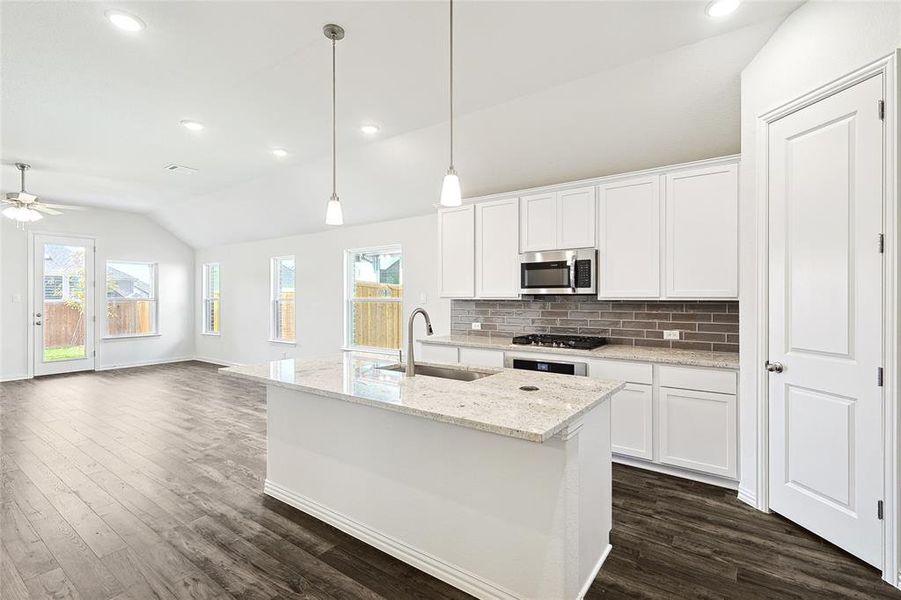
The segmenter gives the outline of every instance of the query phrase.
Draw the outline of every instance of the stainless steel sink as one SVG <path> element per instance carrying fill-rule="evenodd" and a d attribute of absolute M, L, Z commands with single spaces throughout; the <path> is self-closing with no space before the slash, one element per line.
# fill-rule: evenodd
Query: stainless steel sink
<path fill-rule="evenodd" d="M 458 369 L 451 367 L 442 367 L 430 365 L 415 365 L 415 375 L 420 376 L 434 377 L 464 381 L 473 381 L 496 374 L 492 372 Z M 378 369 L 401 372 L 405 372 L 406 365 L 397 364 L 379 367 Z"/>

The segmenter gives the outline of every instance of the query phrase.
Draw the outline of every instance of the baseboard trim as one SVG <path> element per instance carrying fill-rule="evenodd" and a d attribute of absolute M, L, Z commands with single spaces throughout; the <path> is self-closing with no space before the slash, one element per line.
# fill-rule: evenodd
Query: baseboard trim
<path fill-rule="evenodd" d="M 417 549 L 395 538 L 360 523 L 311 499 L 284 488 L 267 479 L 264 486 L 264 493 L 291 506 L 311 515 L 384 552 L 478 598 L 492 600 L 516 600 L 518 596 L 500 586 L 425 552 Z"/>
<path fill-rule="evenodd" d="M 747 504 L 756 509 L 758 508 L 757 503 L 757 499 L 756 494 L 749 491 L 739 486 L 738 491 L 738 500 Z"/>
<path fill-rule="evenodd" d="M 21 375 L 3 378 L 0 378 L 0 383 L 10 382 L 31 379 L 32 377 L 26 374 L 27 375 Z"/>
<path fill-rule="evenodd" d="M 612 549 L 612 545 L 608 543 L 600 558 L 587 579 L 577 597 L 577 600 L 583 600 L 585 596 L 594 582 L 599 572 L 610 553 Z"/>
<path fill-rule="evenodd" d="M 179 357 L 167 359 L 147 361 L 142 361 L 131 363 L 127 363 L 112 365 L 107 365 L 95 367 L 94 371 L 106 371 L 147 366 L 161 365 L 182 362 L 188 362 L 196 359 L 192 356 L 186 357 Z"/>
<path fill-rule="evenodd" d="M 738 490 L 739 485 L 737 481 L 684 469 L 650 462 L 645 460 L 622 456 L 614 454 L 612 457 L 613 462 L 651 471 L 695 481 L 733 490 Z"/>
<path fill-rule="evenodd" d="M 195 356 L 192 360 L 209 364 L 227 367 L 236 366 L 240 365 L 241 363 L 232 362 L 223 360 L 200 356 Z"/>

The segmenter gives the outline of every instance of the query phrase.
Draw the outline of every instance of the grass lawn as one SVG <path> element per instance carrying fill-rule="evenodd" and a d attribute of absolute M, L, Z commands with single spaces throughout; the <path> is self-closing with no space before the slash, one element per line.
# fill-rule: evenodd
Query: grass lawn
<path fill-rule="evenodd" d="M 44 361 L 50 361 L 83 358 L 85 355 L 85 347 L 82 345 L 78 346 L 51 348 L 44 348 Z"/>

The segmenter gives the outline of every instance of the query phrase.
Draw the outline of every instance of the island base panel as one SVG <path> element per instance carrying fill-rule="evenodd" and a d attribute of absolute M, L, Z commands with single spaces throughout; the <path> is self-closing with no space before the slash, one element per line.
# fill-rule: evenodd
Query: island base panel
<path fill-rule="evenodd" d="M 268 454 L 265 492 L 479 598 L 573 599 L 584 596 L 608 552 L 611 523 L 611 474 L 609 401 L 602 402 L 560 434 L 542 444 L 273 386 L 268 387 Z"/>

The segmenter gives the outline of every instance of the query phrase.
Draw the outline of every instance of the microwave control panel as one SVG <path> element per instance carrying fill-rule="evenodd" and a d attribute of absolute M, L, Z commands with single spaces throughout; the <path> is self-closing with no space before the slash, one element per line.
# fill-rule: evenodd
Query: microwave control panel
<path fill-rule="evenodd" d="M 576 260 L 575 271 L 576 283 L 575 287 L 580 288 L 588 288 L 592 286 L 591 260 Z"/>

